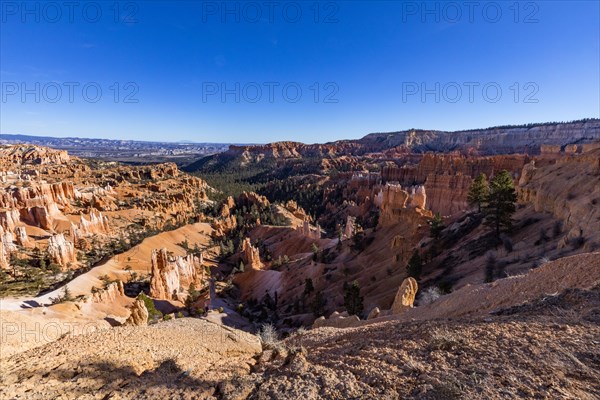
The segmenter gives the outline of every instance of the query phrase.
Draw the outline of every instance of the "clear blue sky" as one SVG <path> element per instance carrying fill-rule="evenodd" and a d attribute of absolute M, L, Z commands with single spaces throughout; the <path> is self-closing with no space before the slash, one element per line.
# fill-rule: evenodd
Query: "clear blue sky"
<path fill-rule="evenodd" d="M 570 1 L 506 2 L 480 2 L 474 9 L 466 2 L 406 2 L 394 1 L 284 2 L 229 2 L 225 11 L 221 1 L 173 1 L 103 2 L 80 2 L 72 8 L 65 2 L 28 2 L 25 10 L 21 2 L 1 1 L 0 76 L 2 82 L 1 133 L 175 141 L 256 142 L 295 140 L 309 143 L 361 137 L 367 133 L 415 128 L 455 130 L 496 125 L 600 117 L 600 10 L 598 1 Z M 294 103 L 298 88 L 303 93 Z"/>

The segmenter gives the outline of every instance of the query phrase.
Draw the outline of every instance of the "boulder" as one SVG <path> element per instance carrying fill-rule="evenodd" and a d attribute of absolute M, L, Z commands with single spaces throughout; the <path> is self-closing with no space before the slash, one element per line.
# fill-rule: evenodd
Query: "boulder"
<path fill-rule="evenodd" d="M 313 324 L 313 328 L 327 327 L 342 328 L 347 328 L 356 326 L 360 325 L 360 318 L 355 315 L 349 316 L 345 316 L 337 312 L 333 312 L 328 319 L 321 317 L 315 320 Z"/>
<path fill-rule="evenodd" d="M 415 279 L 411 277 L 404 280 L 398 290 L 391 308 L 391 314 L 398 314 L 404 312 L 407 308 L 412 308 L 416 295 L 418 289 L 418 285 Z"/>
<path fill-rule="evenodd" d="M 368 320 L 373 319 L 379 317 L 379 316 L 381 312 L 379 308 L 380 307 L 376 307 L 368 314 L 367 319 Z"/>

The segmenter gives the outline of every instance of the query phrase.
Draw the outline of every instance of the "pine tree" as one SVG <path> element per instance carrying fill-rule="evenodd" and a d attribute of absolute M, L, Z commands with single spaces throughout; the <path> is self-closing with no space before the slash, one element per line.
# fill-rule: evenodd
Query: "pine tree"
<path fill-rule="evenodd" d="M 354 281 L 351 285 L 344 283 L 344 302 L 346 309 L 350 315 L 356 315 L 360 316 L 364 309 L 363 302 L 363 298 L 360 294 L 360 287 L 358 281 Z"/>
<path fill-rule="evenodd" d="M 306 296 L 313 292 L 314 291 L 314 287 L 313 282 L 311 278 L 306 278 L 305 281 L 305 285 L 303 294 Z"/>
<path fill-rule="evenodd" d="M 422 270 L 422 260 L 420 255 L 417 249 L 415 249 L 408 263 L 407 268 L 407 273 L 409 277 L 413 277 L 415 279 L 419 281 Z"/>
<path fill-rule="evenodd" d="M 481 212 L 482 208 L 485 203 L 489 193 L 489 187 L 486 175 L 482 173 L 473 181 L 470 187 L 467 199 L 470 205 L 478 207 L 478 212 Z"/>
<path fill-rule="evenodd" d="M 311 306 L 313 314 L 315 317 L 319 317 L 324 315 L 325 311 L 326 300 L 325 299 L 320 291 L 315 292 L 315 298 Z"/>
<path fill-rule="evenodd" d="M 69 286 L 65 286 L 63 290 L 62 301 L 73 301 L 73 297 L 69 288 L 67 287 Z"/>
<path fill-rule="evenodd" d="M 441 213 L 436 213 L 433 218 L 430 222 L 430 235 L 436 239 L 440 237 L 441 232 L 444 228 L 444 225 L 443 220 L 440 214 Z"/>
<path fill-rule="evenodd" d="M 484 209 L 487 224 L 494 227 L 497 237 L 500 237 L 501 229 L 511 230 L 512 226 L 512 221 L 511 216 L 516 210 L 515 202 L 517 198 L 515 191 L 513 179 L 508 171 L 504 170 L 494 177 L 490 185 L 489 192 Z"/>

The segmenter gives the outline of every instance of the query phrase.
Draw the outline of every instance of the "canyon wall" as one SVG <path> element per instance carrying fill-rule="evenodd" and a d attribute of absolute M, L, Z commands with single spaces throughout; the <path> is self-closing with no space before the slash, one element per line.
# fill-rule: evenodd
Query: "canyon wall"
<path fill-rule="evenodd" d="M 538 166 L 533 162 L 525 166 L 517 188 L 520 201 L 533 204 L 536 211 L 542 211 L 551 213 L 557 218 L 562 220 L 567 231 L 566 241 L 581 238 L 584 248 L 592 249 L 596 246 L 600 247 L 600 148 L 583 154 L 560 157 L 555 164 Z"/>

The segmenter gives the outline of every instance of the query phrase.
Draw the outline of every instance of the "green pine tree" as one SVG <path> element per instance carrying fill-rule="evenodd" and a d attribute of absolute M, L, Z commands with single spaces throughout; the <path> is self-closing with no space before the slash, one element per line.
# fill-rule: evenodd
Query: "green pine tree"
<path fill-rule="evenodd" d="M 420 255 L 417 249 L 415 249 L 408 263 L 407 268 L 407 273 L 409 277 L 413 277 L 415 279 L 419 281 L 422 270 L 422 260 Z"/>
<path fill-rule="evenodd" d="M 323 316 L 325 313 L 325 309 L 326 301 L 321 292 L 317 291 L 315 294 L 315 297 L 313 302 L 311 305 L 312 311 L 314 316 L 317 317 Z"/>
<path fill-rule="evenodd" d="M 444 228 L 444 225 L 443 220 L 440 214 L 441 213 L 436 213 L 430 222 L 430 233 L 431 237 L 433 237 L 437 239 L 440 237 L 441 232 Z"/>
<path fill-rule="evenodd" d="M 481 212 L 482 208 L 484 205 L 489 194 L 489 187 L 486 175 L 482 173 L 472 182 L 470 187 L 467 199 L 470 205 L 478 207 L 478 212 Z"/>
<path fill-rule="evenodd" d="M 358 281 L 354 281 L 351 285 L 344 283 L 344 302 L 346 309 L 350 315 L 356 315 L 360 316 L 363 312 L 364 308 L 363 303 L 363 298 L 360 294 L 360 287 Z"/>
<path fill-rule="evenodd" d="M 517 198 L 512 177 L 508 171 L 504 170 L 497 175 L 492 180 L 489 188 L 489 192 L 484 209 L 486 217 L 486 223 L 494 228 L 497 237 L 499 237 L 502 229 L 509 230 L 512 228 L 512 221 L 511 216 L 517 210 L 515 205 Z"/>
<path fill-rule="evenodd" d="M 303 294 L 306 296 L 313 292 L 314 291 L 314 287 L 313 282 L 311 278 L 306 278 L 305 281 L 305 285 Z"/>

